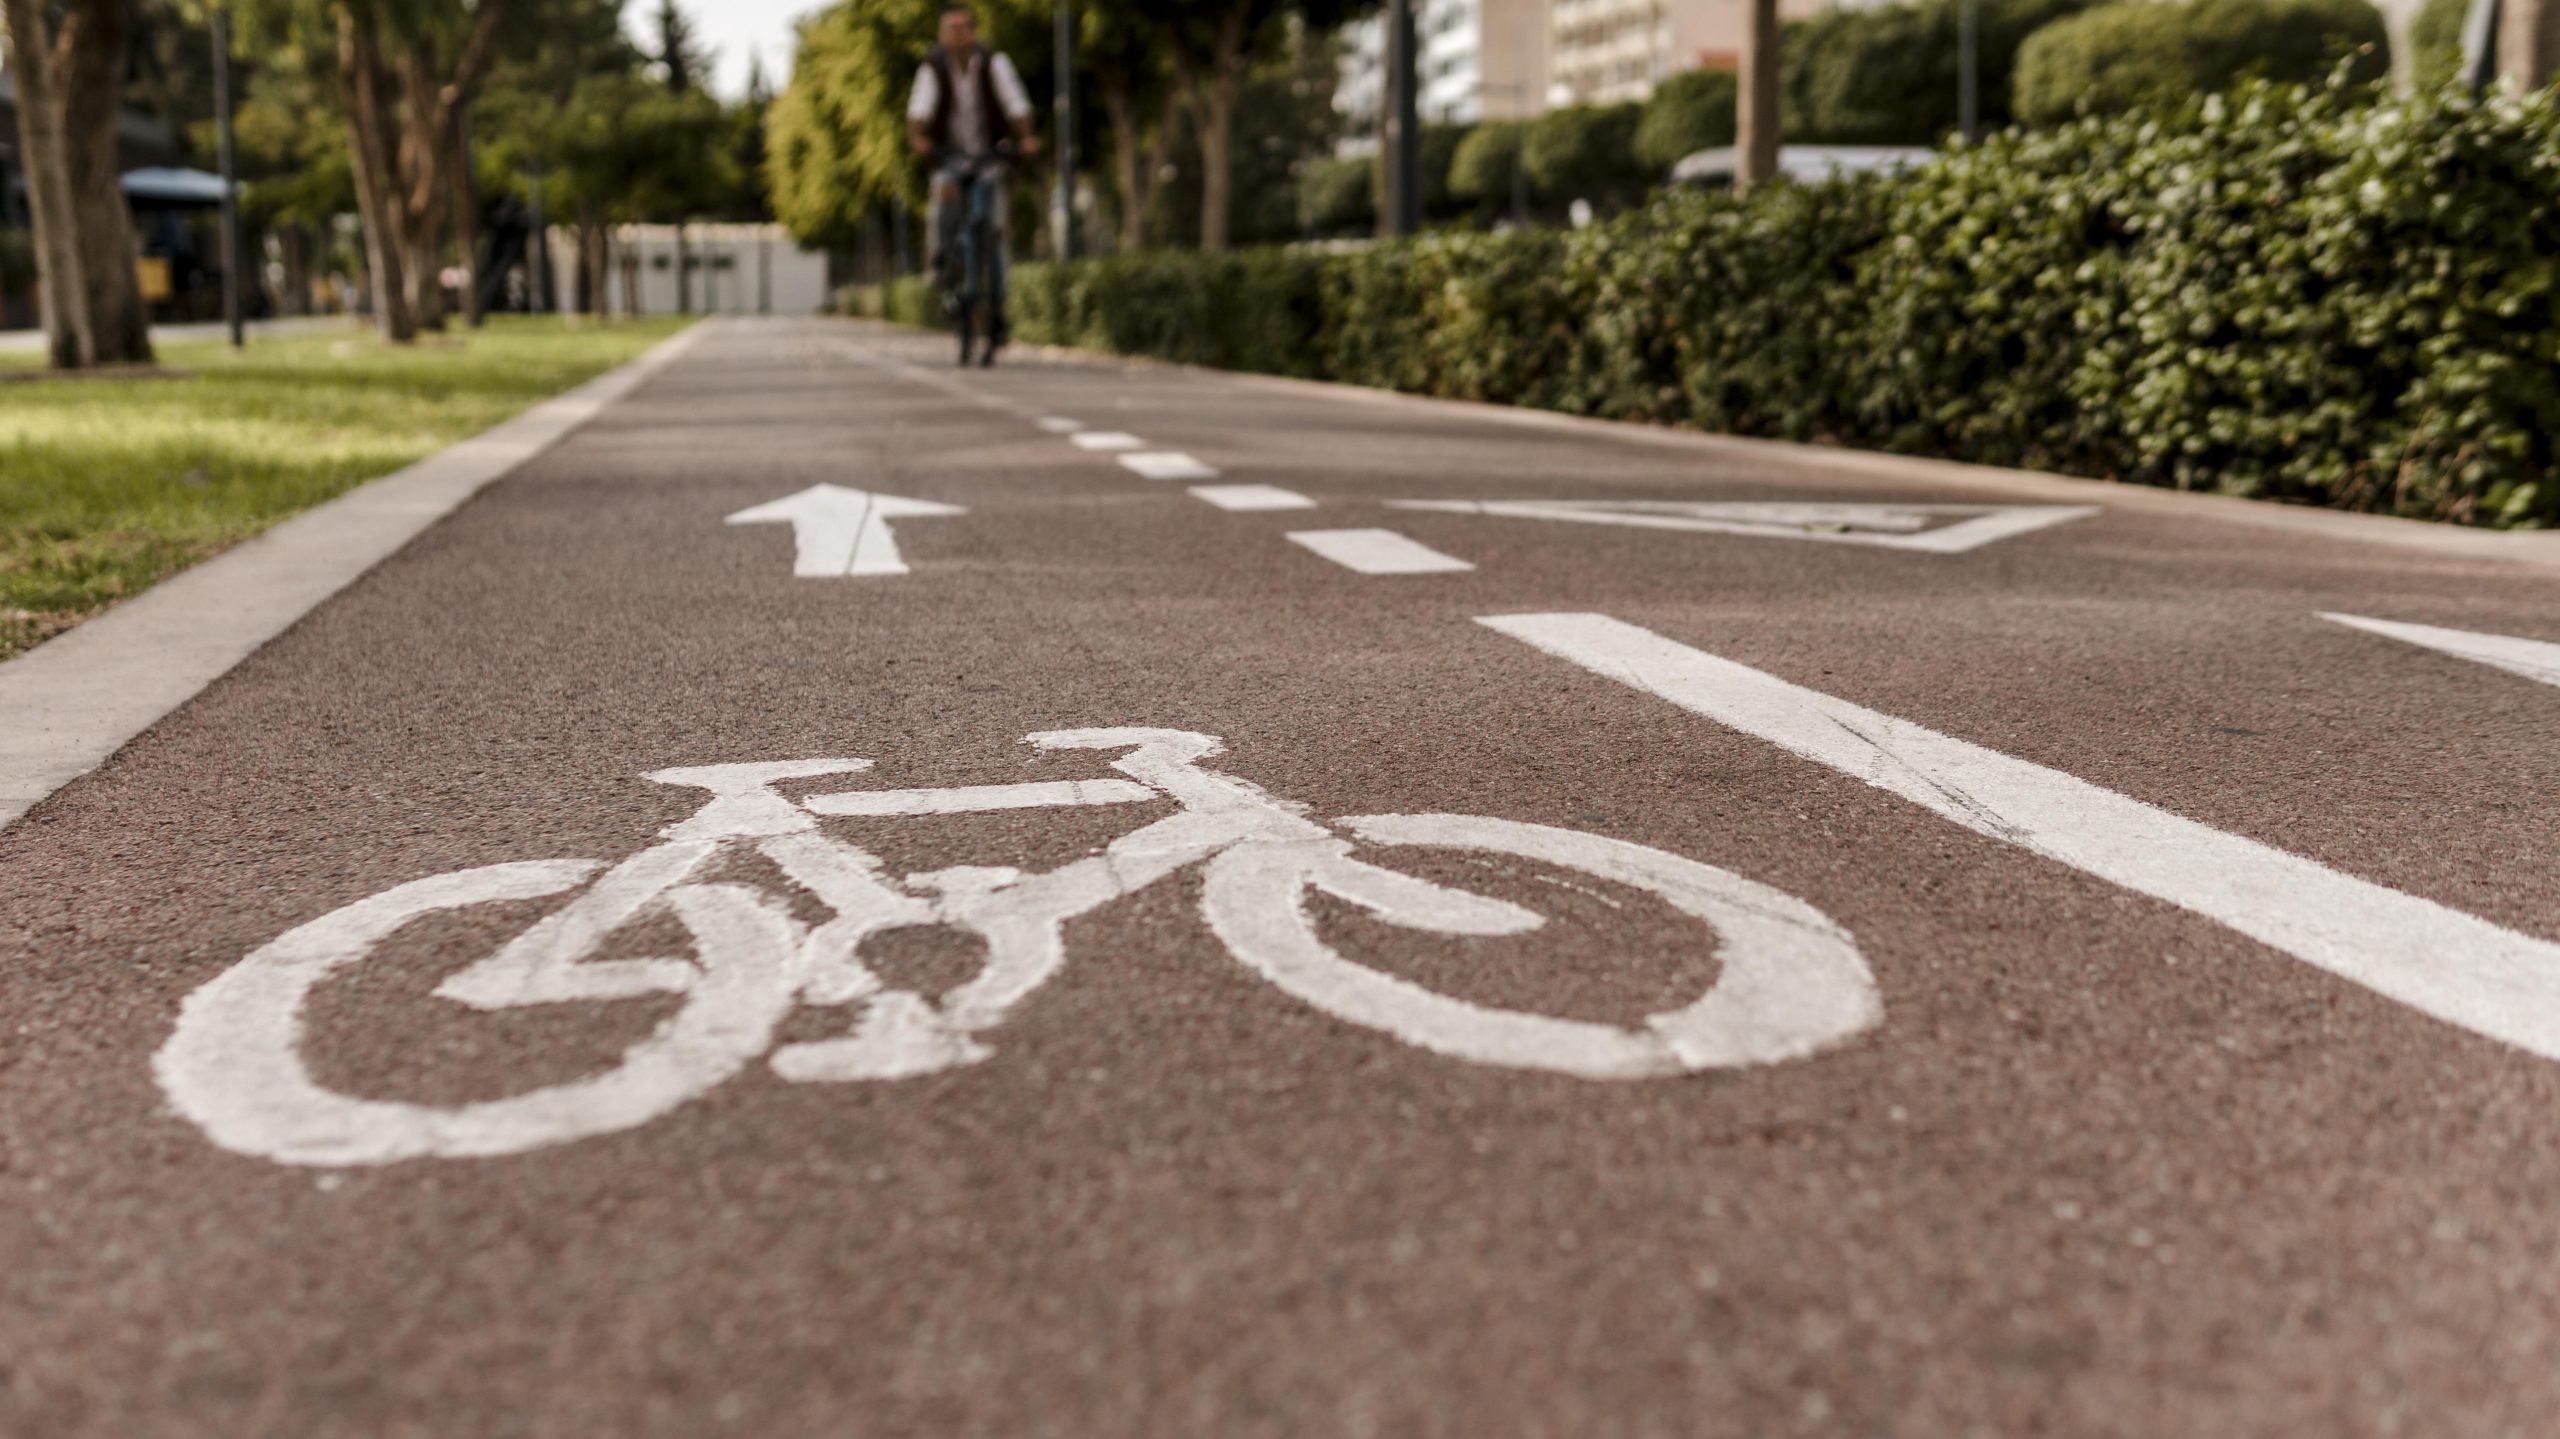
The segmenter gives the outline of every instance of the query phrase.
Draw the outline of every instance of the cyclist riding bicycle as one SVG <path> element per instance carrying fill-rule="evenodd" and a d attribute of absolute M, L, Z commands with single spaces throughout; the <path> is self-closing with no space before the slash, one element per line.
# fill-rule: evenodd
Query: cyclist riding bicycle
<path fill-rule="evenodd" d="M 953 273 L 961 255 L 960 229 L 971 213 L 971 186 L 979 187 L 991 239 L 987 364 L 1009 337 L 1004 290 L 1005 254 L 1009 236 L 1007 193 L 1000 149 L 1009 126 L 1015 151 L 1026 157 L 1038 153 L 1030 99 L 1011 60 L 979 46 L 973 12 L 964 4 L 947 4 L 939 17 L 939 41 L 917 72 L 907 112 L 911 148 L 934 165 L 927 230 L 928 267 L 944 288 L 946 306 L 959 306 L 964 290 L 979 277 Z"/>

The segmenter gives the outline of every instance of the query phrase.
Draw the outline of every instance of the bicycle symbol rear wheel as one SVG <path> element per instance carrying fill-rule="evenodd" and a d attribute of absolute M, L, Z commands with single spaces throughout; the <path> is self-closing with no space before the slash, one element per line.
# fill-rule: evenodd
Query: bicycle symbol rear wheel
<path fill-rule="evenodd" d="M 154 1061 L 172 1103 L 227 1148 L 294 1164 L 326 1166 L 383 1164 L 416 1157 L 484 1157 L 516 1153 L 641 1126 L 716 1086 L 763 1054 L 795 1000 L 795 977 L 785 962 L 800 937 L 794 923 L 772 900 L 730 885 L 688 884 L 668 891 L 664 899 L 695 943 L 698 966 L 678 1009 L 601 1074 L 498 1099 L 441 1107 L 355 1097 L 328 1090 L 315 1079 L 303 1054 L 305 1002 L 330 974 L 364 962 L 399 928 L 433 913 L 559 895 L 590 880 L 602 867 L 589 860 L 497 864 L 414 881 L 354 903 L 290 931 L 199 988 L 186 1000 L 174 1033 Z"/>

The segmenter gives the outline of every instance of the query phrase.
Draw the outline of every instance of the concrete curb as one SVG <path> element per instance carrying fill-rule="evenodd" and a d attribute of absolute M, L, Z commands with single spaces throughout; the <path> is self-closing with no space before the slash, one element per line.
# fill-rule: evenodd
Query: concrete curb
<path fill-rule="evenodd" d="M 485 487 L 547 450 L 679 357 L 706 329 L 698 323 L 623 366 L 409 467 L 363 484 L 131 599 L 0 667 L 0 829 L 90 770 Z"/>
<path fill-rule="evenodd" d="M 2560 531 L 2492 531 L 2403 518 L 2337 511 L 1889 453 L 1673 429 L 1494 404 L 1414 395 L 1337 383 L 1227 371 L 1169 361 L 1046 345 L 1016 344 L 1012 351 L 1054 361 L 1180 371 L 1221 378 L 1244 386 L 1298 394 L 1319 393 L 1341 400 L 1512 424 L 1777 466 L 1813 478 L 1836 481 L 1844 475 L 1943 493 L 1951 485 L 2046 503 L 2099 504 L 2117 511 L 2221 522 L 2340 540 L 2379 544 L 2470 559 L 2504 560 L 2545 569 L 2560 569 Z"/>

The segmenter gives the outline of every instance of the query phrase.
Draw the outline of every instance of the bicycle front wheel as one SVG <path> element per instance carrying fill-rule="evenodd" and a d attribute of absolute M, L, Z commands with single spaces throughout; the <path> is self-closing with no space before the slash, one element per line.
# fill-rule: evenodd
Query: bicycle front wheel
<path fill-rule="evenodd" d="M 1720 973 L 1704 994 L 1687 1004 L 1624 1026 L 1478 1005 L 1347 959 L 1320 938 L 1305 900 L 1318 887 L 1371 908 L 1387 922 L 1446 933 L 1501 932 L 1435 921 L 1434 910 L 1477 900 L 1334 853 L 1320 860 L 1293 846 L 1238 846 L 1210 862 L 1202 905 L 1214 930 L 1239 959 L 1291 995 L 1339 1019 L 1383 1032 L 1430 1051 L 1483 1064 L 1606 1080 L 1638 1079 L 1779 1062 L 1833 1047 L 1879 1022 L 1882 1010 L 1872 976 L 1849 933 L 1800 899 L 1717 868 L 1639 844 L 1558 828 L 1473 815 L 1356 816 L 1338 822 L 1369 844 L 1505 854 L 1647 891 L 1710 930 Z M 1442 894 L 1402 915 L 1370 898 L 1400 889 Z"/>

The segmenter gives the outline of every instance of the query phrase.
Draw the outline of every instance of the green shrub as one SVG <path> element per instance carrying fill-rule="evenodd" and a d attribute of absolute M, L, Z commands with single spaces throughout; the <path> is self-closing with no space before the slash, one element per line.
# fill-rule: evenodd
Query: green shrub
<path fill-rule="evenodd" d="M 2138 123 L 2098 118 L 1997 135 L 1903 175 L 1771 186 L 1751 194 L 1675 192 L 1581 231 L 1439 236 L 1352 248 L 1289 247 L 1219 256 L 1158 253 L 1020 270 L 1015 287 L 1020 334 L 1100 349 L 1596 415 L 2038 467 L 2105 478 L 2479 524 L 2560 524 L 2560 100 L 2438 92 L 2381 103 L 2355 86 L 2255 86 Z"/>
<path fill-rule="evenodd" d="M 1902 145 L 1933 143 L 1958 126 L 1960 0 L 1921 0 L 1917 3 L 1833 8 L 1788 28 L 1782 53 L 1782 108 L 1785 130 L 1792 140 L 1820 143 Z M 2015 56 L 2028 37 L 2059 18 L 2083 11 L 2092 0 L 1979 0 L 1980 106 L 1983 125 L 1997 129 L 2012 120 L 2009 102 Z"/>
<path fill-rule="evenodd" d="M 1308 161 L 1297 176 L 1298 215 L 1301 226 L 1311 234 L 1332 235 L 1374 230 L 1376 222 L 1373 174 L 1377 167 L 1373 159 L 1327 157 Z"/>
<path fill-rule="evenodd" d="M 2388 40 L 2380 13 L 2366 0 L 2195 0 L 2179 5 L 2150 0 L 2122 0 L 2050 24 L 2030 37 L 2020 51 L 2012 84 L 2012 108 L 2018 120 L 2047 125 L 2078 115 L 2105 115 L 2174 106 L 2227 90 L 2244 78 L 2304 84 L 2318 80 L 2351 55 L 2348 75 L 2358 84 L 2378 80 L 2388 69 Z"/>
<path fill-rule="evenodd" d="M 2463 38 L 2471 0 L 2425 0 L 2410 22 L 2405 38 L 2409 49 L 2413 82 L 2421 88 L 2435 89 L 2454 82 L 2459 76 L 2463 54 Z"/>
<path fill-rule="evenodd" d="M 1451 181 L 1455 157 L 1476 125 L 1468 124 L 1431 124 L 1421 127 L 1419 160 L 1423 185 L 1422 210 L 1426 217 L 1448 218 L 1468 208 L 1462 201 L 1471 198 L 1453 195 Z M 1368 165 L 1373 179 L 1372 200 L 1375 213 L 1383 213 L 1387 206 L 1385 165 L 1373 159 Z"/>
<path fill-rule="evenodd" d="M 1484 204 L 1507 200 L 1512 193 L 1514 168 L 1518 160 L 1525 127 L 1521 121 L 1487 121 L 1474 127 L 1454 151 L 1449 176 L 1449 188 L 1454 197 Z"/>
<path fill-rule="evenodd" d="M 1638 103 L 1604 106 L 1569 106 L 1549 111 L 1528 125 L 1522 157 L 1532 185 L 1541 200 L 1559 204 L 1582 198 L 1610 208 L 1634 202 L 1658 179 L 1634 159 L 1634 136 L 1644 108 Z"/>
<path fill-rule="evenodd" d="M 1656 178 L 1665 176 L 1680 160 L 1697 151 L 1735 144 L 1739 78 L 1731 71 L 1685 71 L 1663 80 L 1644 107 L 1632 141 L 1634 159 Z"/>

